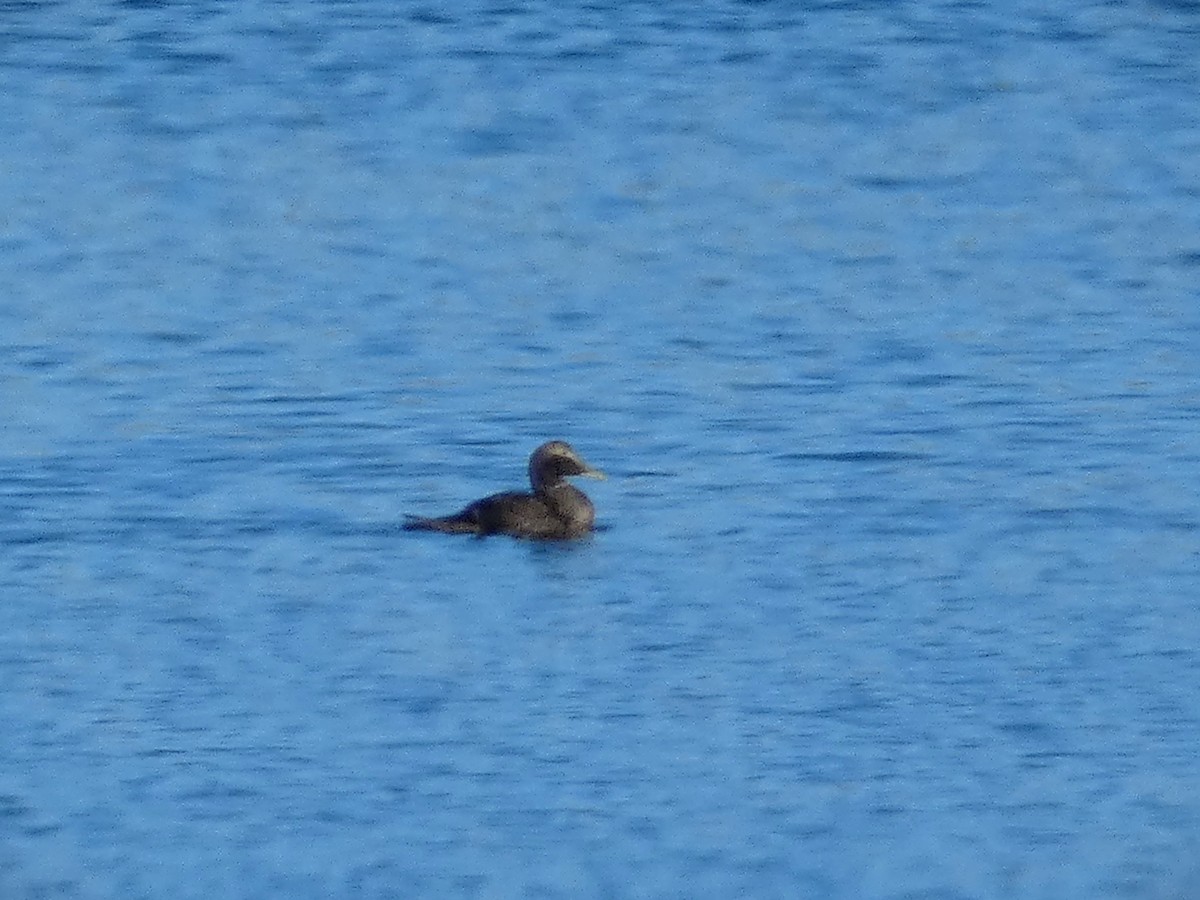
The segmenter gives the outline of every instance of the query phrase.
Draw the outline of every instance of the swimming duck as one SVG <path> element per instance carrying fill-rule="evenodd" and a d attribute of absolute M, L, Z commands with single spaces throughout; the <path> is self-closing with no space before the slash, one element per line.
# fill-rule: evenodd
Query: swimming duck
<path fill-rule="evenodd" d="M 595 516 L 593 504 L 583 492 L 566 481 L 566 477 L 577 476 L 605 479 L 605 474 L 589 466 L 567 442 L 555 440 L 543 444 L 534 451 L 529 460 L 528 471 L 532 492 L 508 492 L 495 494 L 473 502 L 456 514 L 430 518 L 409 516 L 405 524 L 406 529 L 477 535 L 504 534 L 525 538 L 549 540 L 580 538 L 593 530 Z"/>

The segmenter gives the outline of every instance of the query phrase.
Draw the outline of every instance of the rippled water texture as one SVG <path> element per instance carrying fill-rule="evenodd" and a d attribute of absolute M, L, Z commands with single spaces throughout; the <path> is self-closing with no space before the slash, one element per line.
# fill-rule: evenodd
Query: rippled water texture
<path fill-rule="evenodd" d="M 433 897 L 1196 898 L 1200 888 L 1200 13 L 1194 3 L 400 4 L 5 3 L 0 16 L 0 898 Z M 485 493 L 522 486 L 528 452 L 548 438 L 566 438 L 611 478 L 587 484 L 602 528 L 590 541 L 556 546 L 402 532 L 403 513 L 446 513 Z"/>

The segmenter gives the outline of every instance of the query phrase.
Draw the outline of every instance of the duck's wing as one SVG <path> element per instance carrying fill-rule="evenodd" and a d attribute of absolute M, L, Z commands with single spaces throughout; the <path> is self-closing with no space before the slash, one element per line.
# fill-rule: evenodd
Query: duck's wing
<path fill-rule="evenodd" d="M 522 492 L 510 492 L 490 496 L 476 502 L 465 510 L 478 524 L 479 534 L 494 534 L 499 533 L 528 538 L 556 538 L 564 536 L 564 521 L 540 496 Z"/>
<path fill-rule="evenodd" d="M 426 530 L 448 533 L 484 535 L 502 533 L 523 537 L 545 538 L 562 536 L 564 523 L 542 499 L 532 494 L 520 492 L 506 492 L 486 497 L 471 504 L 459 512 L 448 516 L 431 518 L 410 516 L 403 527 L 410 530 Z"/>

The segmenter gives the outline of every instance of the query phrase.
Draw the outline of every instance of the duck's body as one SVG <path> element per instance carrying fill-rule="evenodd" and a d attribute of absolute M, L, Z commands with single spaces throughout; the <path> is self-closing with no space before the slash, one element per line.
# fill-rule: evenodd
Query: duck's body
<path fill-rule="evenodd" d="M 566 477 L 577 475 L 604 479 L 604 474 L 591 467 L 564 441 L 551 441 L 539 447 L 529 460 L 529 475 L 532 492 L 508 492 L 491 495 L 471 504 L 456 514 L 434 518 L 410 517 L 404 526 L 411 530 L 426 530 L 448 533 L 486 535 L 502 533 L 518 537 L 549 540 L 578 538 L 589 534 L 594 526 L 594 506 L 584 493 L 565 481 Z"/>

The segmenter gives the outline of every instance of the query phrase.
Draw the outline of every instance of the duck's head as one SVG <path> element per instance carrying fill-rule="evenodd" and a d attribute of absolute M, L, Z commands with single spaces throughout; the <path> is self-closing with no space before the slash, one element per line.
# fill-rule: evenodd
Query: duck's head
<path fill-rule="evenodd" d="M 602 479 L 606 477 L 602 472 L 589 466 L 575 450 L 567 442 L 555 440 L 546 443 L 537 448 L 531 456 L 529 463 L 529 480 L 535 492 L 552 486 L 570 476 L 581 476 Z"/>

